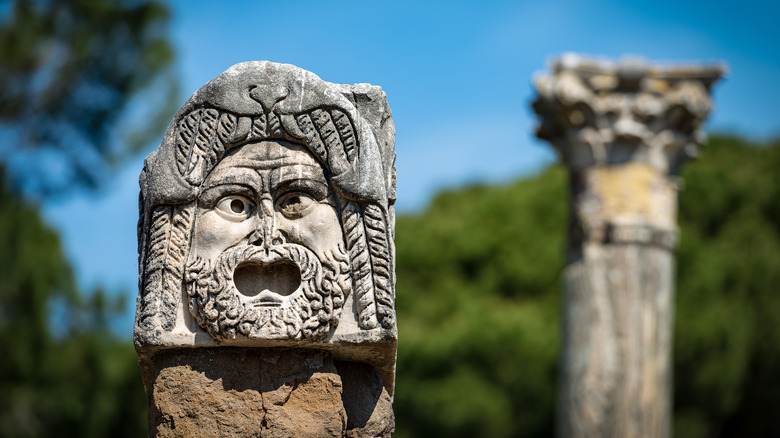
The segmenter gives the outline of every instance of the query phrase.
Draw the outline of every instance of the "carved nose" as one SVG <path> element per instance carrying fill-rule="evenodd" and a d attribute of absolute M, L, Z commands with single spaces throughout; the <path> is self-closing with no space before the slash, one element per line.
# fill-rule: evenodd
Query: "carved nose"
<path fill-rule="evenodd" d="M 249 244 L 256 246 L 265 246 L 267 247 L 284 244 L 286 240 L 283 235 L 279 230 L 274 229 L 270 226 L 262 226 L 252 233 L 249 238 Z"/>
<path fill-rule="evenodd" d="M 251 245 L 258 246 L 262 246 L 264 241 L 262 230 L 256 230 L 250 235 L 249 240 L 249 244 Z"/>
<path fill-rule="evenodd" d="M 274 208 L 271 199 L 267 198 L 261 201 L 258 207 L 258 216 L 255 218 L 257 225 L 256 229 L 251 233 L 248 240 L 250 245 L 267 247 L 284 244 L 286 240 L 283 235 L 276 227 L 276 222 L 274 216 Z"/>

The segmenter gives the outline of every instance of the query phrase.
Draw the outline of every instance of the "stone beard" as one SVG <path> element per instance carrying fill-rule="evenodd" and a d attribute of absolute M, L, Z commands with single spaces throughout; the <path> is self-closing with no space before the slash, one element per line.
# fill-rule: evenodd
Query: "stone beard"
<path fill-rule="evenodd" d="M 349 263 L 337 207 L 338 202 L 322 166 L 303 145 L 279 140 L 267 140 L 247 144 L 232 150 L 217 164 L 201 185 L 194 222 L 193 241 L 184 275 L 186 289 L 190 299 L 190 311 L 201 327 L 217 338 L 234 338 L 238 336 L 271 339 L 321 339 L 336 326 L 345 297 L 352 291 Z"/>

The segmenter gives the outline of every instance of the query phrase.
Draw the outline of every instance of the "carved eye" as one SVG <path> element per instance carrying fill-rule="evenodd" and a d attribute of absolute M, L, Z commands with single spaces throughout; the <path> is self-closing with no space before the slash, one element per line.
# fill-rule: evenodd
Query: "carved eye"
<path fill-rule="evenodd" d="M 316 203 L 315 199 L 307 193 L 298 191 L 289 192 L 281 196 L 277 201 L 277 209 L 284 215 L 289 218 L 298 218 L 304 216 L 310 207 Z"/>
<path fill-rule="evenodd" d="M 232 196 L 227 196 L 218 201 L 216 207 L 216 211 L 225 218 L 234 221 L 241 221 L 246 219 L 251 215 L 254 208 L 253 203 L 243 196 L 231 195 Z"/>

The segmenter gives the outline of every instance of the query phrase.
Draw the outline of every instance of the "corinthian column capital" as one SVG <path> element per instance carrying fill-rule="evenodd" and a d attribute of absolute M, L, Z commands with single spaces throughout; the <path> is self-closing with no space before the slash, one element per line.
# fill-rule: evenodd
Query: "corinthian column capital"
<path fill-rule="evenodd" d="M 702 127 L 712 108 L 711 87 L 726 72 L 723 65 L 695 66 L 668 66 L 650 65 L 641 60 L 629 59 L 618 62 L 589 59 L 570 54 L 552 62 L 552 73 L 538 76 L 535 83 L 539 95 L 532 105 L 540 120 L 537 136 L 551 143 L 571 172 L 574 221 L 572 244 L 577 245 L 582 242 L 647 244 L 672 249 L 676 246 L 677 176 L 681 166 L 687 159 L 696 155 L 705 137 Z"/>
<path fill-rule="evenodd" d="M 684 160 L 696 155 L 705 137 L 701 128 L 712 108 L 711 87 L 726 72 L 723 65 L 689 66 L 666 66 L 650 65 L 641 60 L 629 59 L 617 62 L 584 58 L 568 53 L 552 63 L 552 73 L 538 76 L 534 82 L 539 94 L 532 107 L 542 120 L 536 132 L 539 138 L 549 141 L 559 152 L 564 163 L 573 170 L 580 170 L 590 166 L 618 164 L 631 162 L 647 164 L 666 174 L 676 174 Z"/>

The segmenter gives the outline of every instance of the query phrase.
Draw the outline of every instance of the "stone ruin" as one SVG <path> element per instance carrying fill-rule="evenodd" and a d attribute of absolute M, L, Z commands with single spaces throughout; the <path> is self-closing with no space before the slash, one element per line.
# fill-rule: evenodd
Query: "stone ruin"
<path fill-rule="evenodd" d="M 559 370 L 557 428 L 558 437 L 669 437 L 671 432 L 671 348 L 674 294 L 674 253 L 678 240 L 677 217 L 677 195 L 680 185 L 679 171 L 684 162 L 697 154 L 704 138 L 703 125 L 712 107 L 711 90 L 725 72 L 724 65 L 663 66 L 632 58 L 614 62 L 568 54 L 552 63 L 550 73 L 537 76 L 535 84 L 538 95 L 532 106 L 539 117 L 537 136 L 551 143 L 569 172 L 570 209 L 566 263 L 563 273 L 563 316 L 561 360 Z"/>
<path fill-rule="evenodd" d="M 390 436 L 395 426 L 392 408 L 397 332 L 394 308 L 394 125 L 384 92 L 374 85 L 335 85 L 297 67 L 267 62 L 250 62 L 236 65 L 198 90 L 175 115 L 158 150 L 148 157 L 140 178 L 139 288 L 134 339 L 150 406 L 149 423 L 151 436 L 349 436 Z M 541 119 L 537 135 L 554 146 L 569 171 L 572 193 L 567 265 L 564 271 L 564 324 L 557 427 L 558 436 L 669 436 L 671 396 L 670 349 L 677 194 L 679 169 L 702 143 L 702 126 L 711 108 L 711 87 L 726 72 L 722 66 L 658 67 L 635 61 L 617 63 L 566 56 L 552 64 L 552 74 L 537 77 L 534 109 Z"/>
<path fill-rule="evenodd" d="M 139 220 L 139 285 L 134 340 L 150 405 L 150 436 L 389 436 L 394 426 L 390 402 L 393 394 L 397 332 L 394 308 L 394 270 L 395 132 L 391 113 L 382 88 L 366 84 L 336 85 L 292 65 L 246 61 L 231 68 L 199 89 L 175 115 L 158 150 L 147 157 L 140 179 Z"/>

